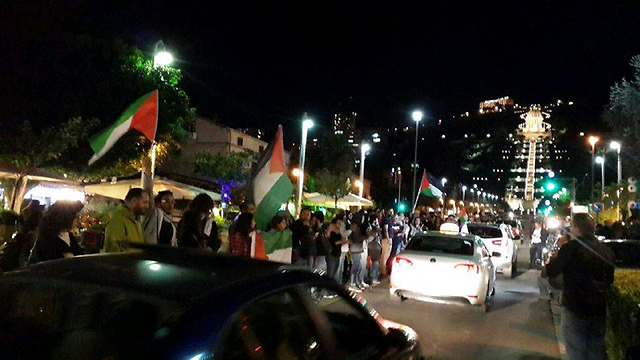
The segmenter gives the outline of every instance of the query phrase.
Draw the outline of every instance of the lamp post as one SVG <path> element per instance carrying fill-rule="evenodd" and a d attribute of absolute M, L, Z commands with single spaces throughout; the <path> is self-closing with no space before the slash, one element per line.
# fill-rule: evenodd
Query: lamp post
<path fill-rule="evenodd" d="M 300 161 L 300 174 L 298 178 L 298 195 L 296 211 L 296 214 L 298 217 L 301 211 L 302 203 L 303 188 L 304 178 L 304 169 L 306 152 L 307 134 L 309 129 L 313 127 L 313 121 L 307 118 L 306 112 L 302 124 L 302 135 L 301 140 Z"/>
<path fill-rule="evenodd" d="M 470 189 L 470 191 L 472 195 L 471 194 L 472 198 L 472 201 L 475 201 L 474 190 L 475 189 Z"/>
<path fill-rule="evenodd" d="M 364 178 L 364 174 L 365 162 L 366 154 L 370 149 L 370 145 L 366 143 L 362 143 L 361 146 L 361 152 L 360 171 L 360 175 L 359 177 L 361 184 L 359 191 L 359 196 L 363 198 Z"/>
<path fill-rule="evenodd" d="M 413 173 L 412 192 L 411 196 L 415 196 L 416 192 L 417 165 L 418 143 L 418 137 L 419 123 L 423 117 L 423 113 L 420 111 L 415 111 L 412 113 L 412 117 L 416 124 L 415 126 L 416 130 L 415 137 L 414 160 L 413 165 Z M 414 210 L 417 203 L 417 199 L 413 205 Z"/>
<path fill-rule="evenodd" d="M 601 165 L 601 197 L 605 196 L 604 195 L 605 171 L 604 165 L 605 167 L 605 158 L 602 156 L 598 156 L 595 158 L 595 162 Z"/>
<path fill-rule="evenodd" d="M 402 203 L 401 202 L 401 192 L 402 178 L 401 167 L 398 167 L 397 170 L 398 188 L 398 204 Z"/>
<path fill-rule="evenodd" d="M 462 188 L 462 200 L 464 203 L 465 199 L 465 196 L 467 188 L 468 187 L 463 185 Z"/>
<path fill-rule="evenodd" d="M 622 175 L 621 154 L 621 145 L 620 143 L 616 141 L 612 141 L 610 144 L 610 148 L 617 151 L 617 180 L 618 184 L 620 184 L 622 180 Z"/>
<path fill-rule="evenodd" d="M 594 193 L 595 189 L 594 190 L 595 172 L 595 145 L 599 142 L 599 138 L 595 136 L 590 136 L 588 140 L 590 145 L 591 145 L 592 150 L 591 169 L 591 200 L 593 201 L 594 197 Z"/>
<path fill-rule="evenodd" d="M 621 153 L 621 144 L 615 140 L 610 143 L 610 148 L 617 151 L 617 181 L 618 187 L 616 192 L 617 198 L 617 217 L 620 221 L 620 186 L 622 179 Z"/>

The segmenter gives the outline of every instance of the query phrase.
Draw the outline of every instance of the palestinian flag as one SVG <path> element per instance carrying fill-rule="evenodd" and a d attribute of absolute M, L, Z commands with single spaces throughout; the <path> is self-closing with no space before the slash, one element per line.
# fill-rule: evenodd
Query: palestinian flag
<path fill-rule="evenodd" d="M 283 203 L 287 202 L 293 191 L 293 185 L 290 180 L 285 165 L 284 156 L 282 127 L 279 126 L 277 134 L 274 140 L 266 150 L 261 160 L 258 165 L 258 172 L 254 179 L 252 188 L 254 203 L 256 206 L 255 221 L 258 229 L 265 230 L 272 218 L 278 211 Z"/>
<path fill-rule="evenodd" d="M 429 182 L 426 170 L 423 173 L 423 175 L 419 192 L 419 194 L 424 195 L 428 197 L 442 198 L 443 196 L 442 191 Z"/>
<path fill-rule="evenodd" d="M 128 107 L 115 123 L 108 127 L 106 130 L 90 139 L 90 144 L 95 153 L 89 161 L 89 165 L 93 164 L 112 148 L 117 141 L 126 133 L 131 129 L 135 129 L 141 132 L 149 141 L 154 141 L 156 133 L 158 114 L 158 89 L 141 97 Z"/>
<path fill-rule="evenodd" d="M 290 264 L 292 255 L 292 233 L 290 229 L 286 229 L 281 232 L 274 230 L 266 232 L 261 232 L 262 238 L 263 238 L 264 248 L 267 256 L 270 261 L 285 263 Z"/>

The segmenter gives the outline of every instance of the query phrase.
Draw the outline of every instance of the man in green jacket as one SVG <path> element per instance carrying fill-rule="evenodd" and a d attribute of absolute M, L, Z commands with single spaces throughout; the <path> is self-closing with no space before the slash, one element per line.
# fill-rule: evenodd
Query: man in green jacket
<path fill-rule="evenodd" d="M 108 253 L 122 252 L 126 251 L 123 242 L 143 243 L 145 238 L 138 217 L 146 212 L 149 207 L 149 194 L 139 187 L 130 189 L 125 198 L 125 204 L 120 206 L 112 212 L 105 230 L 105 240 L 104 251 Z"/>

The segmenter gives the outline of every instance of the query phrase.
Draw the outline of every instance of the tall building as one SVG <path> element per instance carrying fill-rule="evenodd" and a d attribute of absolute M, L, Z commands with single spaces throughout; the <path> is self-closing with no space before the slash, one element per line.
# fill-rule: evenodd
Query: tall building
<path fill-rule="evenodd" d="M 334 114 L 333 125 L 333 129 L 334 133 L 339 135 L 342 134 L 352 134 L 356 127 L 356 121 L 357 113 L 353 111 L 346 111 L 344 112 L 339 112 Z"/>
<path fill-rule="evenodd" d="M 501 112 L 514 107 L 514 101 L 509 96 L 505 96 L 497 99 L 483 101 L 479 105 L 479 113 L 482 114 Z M 465 115 L 468 116 L 468 114 Z"/>
<path fill-rule="evenodd" d="M 551 163 L 550 148 L 554 147 L 554 141 L 551 125 L 543 120 L 550 118 L 550 114 L 542 111 L 539 106 L 531 106 L 528 112 L 520 116 L 525 121 L 517 127 L 516 136 L 510 135 L 512 143 L 509 150 L 505 151 L 507 157 L 513 158 L 513 164 L 510 170 L 510 178 L 507 185 L 507 200 L 512 208 L 525 210 L 535 208 L 537 202 L 543 195 L 545 189 L 536 189 L 535 184 L 545 176 L 551 169 Z"/>

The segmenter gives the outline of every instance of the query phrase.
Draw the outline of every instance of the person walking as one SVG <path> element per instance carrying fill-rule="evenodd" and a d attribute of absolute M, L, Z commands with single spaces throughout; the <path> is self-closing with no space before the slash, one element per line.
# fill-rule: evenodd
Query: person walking
<path fill-rule="evenodd" d="M 377 219 L 374 219 L 372 223 L 372 235 L 371 240 L 368 245 L 368 256 L 371 260 L 371 264 L 369 270 L 369 281 L 372 286 L 374 286 L 380 283 L 380 264 L 382 249 L 380 239 L 381 241 L 381 230 L 378 223 Z"/>
<path fill-rule="evenodd" d="M 543 225 L 540 221 L 536 221 L 534 225 L 534 230 L 532 231 L 530 243 L 530 268 L 535 268 L 537 265 L 537 261 L 541 259 L 543 243 L 548 235 L 547 231 L 543 229 Z"/>
<path fill-rule="evenodd" d="M 254 230 L 256 224 L 252 213 L 243 213 L 238 217 L 235 230 L 229 237 L 229 254 L 245 257 L 251 257 L 251 249 L 252 241 L 251 234 Z"/>
<path fill-rule="evenodd" d="M 389 235 L 391 239 L 391 247 L 389 256 L 386 262 L 386 267 L 387 275 L 390 275 L 395 257 L 399 253 L 402 242 L 402 233 L 404 229 L 404 224 L 400 222 L 397 215 L 393 215 L 391 219 L 389 230 Z"/>
<path fill-rule="evenodd" d="M 172 191 L 166 190 L 158 193 L 154 200 L 153 204 L 143 221 L 143 230 L 145 234 L 145 243 L 156 244 L 171 246 L 177 246 L 177 231 L 171 215 L 174 208 L 175 201 Z"/>
<path fill-rule="evenodd" d="M 84 207 L 80 201 L 68 201 L 60 200 L 53 204 L 44 215 L 42 221 L 29 263 L 33 263 L 73 257 L 84 254 L 71 231 L 76 227 L 79 214 Z"/>
<path fill-rule="evenodd" d="M 563 274 L 563 287 L 561 319 L 561 330 L 564 335 L 567 353 L 570 360 L 593 360 L 606 359 L 605 342 L 606 320 L 606 294 L 614 279 L 614 265 L 615 257 L 613 253 L 608 247 L 597 240 L 594 233 L 595 225 L 592 217 L 587 214 L 574 214 L 571 224 L 571 240 L 560 249 L 556 257 L 551 260 L 546 266 L 547 276 L 552 277 Z"/>
<path fill-rule="evenodd" d="M 220 249 L 221 242 L 218 236 L 218 230 L 215 221 L 211 223 L 212 228 L 209 236 L 205 232 L 205 226 L 214 206 L 214 202 L 208 194 L 199 194 L 191 202 L 184 213 L 177 227 L 177 243 L 179 247 L 187 247 L 216 252 Z"/>
<path fill-rule="evenodd" d="M 105 235 L 104 252 L 110 253 L 119 252 L 127 251 L 125 243 L 143 243 L 145 238 L 142 228 L 141 223 L 137 218 L 146 213 L 149 207 L 149 194 L 141 188 L 131 188 L 125 197 L 124 205 L 120 205 L 112 212 L 105 229 Z"/>

